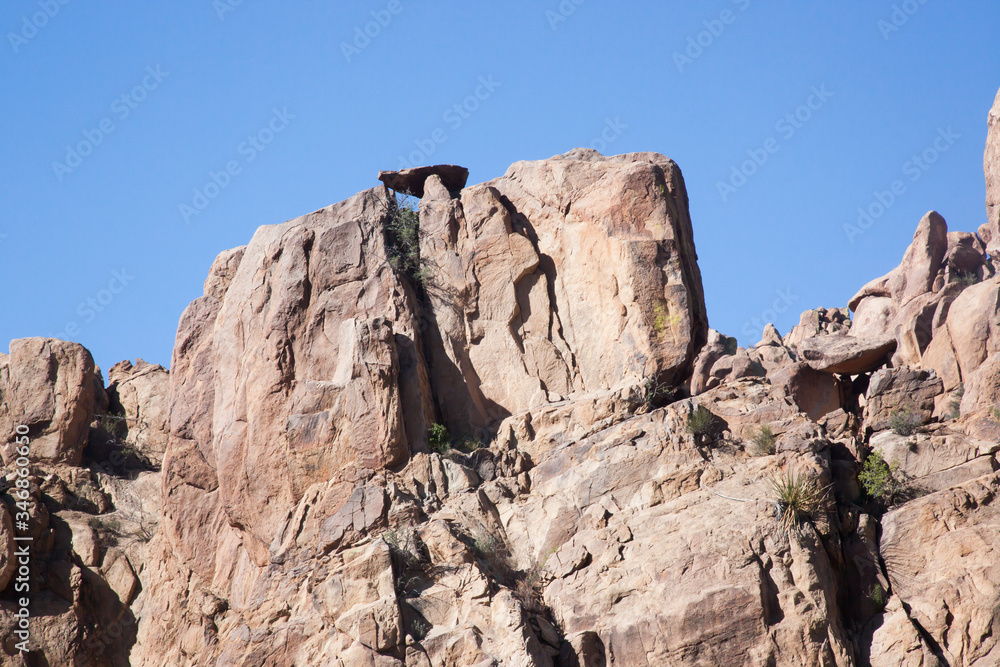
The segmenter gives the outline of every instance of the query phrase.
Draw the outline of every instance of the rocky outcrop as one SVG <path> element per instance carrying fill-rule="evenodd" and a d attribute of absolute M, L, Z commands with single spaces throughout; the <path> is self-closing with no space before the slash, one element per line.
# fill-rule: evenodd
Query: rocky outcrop
<path fill-rule="evenodd" d="M 846 335 L 834 334 L 805 338 L 799 345 L 799 352 L 801 356 L 812 369 L 828 373 L 851 375 L 870 372 L 885 364 L 886 358 L 896 347 L 896 340 L 889 335 L 876 338 L 862 338 Z"/>
<path fill-rule="evenodd" d="M 997 488 L 1000 483 L 999 281 L 983 235 L 949 231 L 938 214 L 923 217 L 898 269 L 864 286 L 846 308 L 808 310 L 785 338 L 770 324 L 758 344 L 746 347 L 707 326 L 683 180 L 674 162 L 653 153 L 610 157 L 578 149 L 545 161 L 516 163 L 500 179 L 467 188 L 442 167 L 389 175 L 396 191 L 422 195 L 419 211 L 404 210 L 384 186 L 284 224 L 260 228 L 248 245 L 220 254 L 179 324 L 171 371 L 138 360 L 113 366 L 106 391 L 88 353 L 78 345 L 43 339 L 17 340 L 0 360 L 0 427 L 8 429 L 0 501 L 0 652 L 15 660 L 14 522 L 33 538 L 31 664 L 174 665 L 592 666 L 675 665 L 991 665 L 997 662 Z M 24 483 L 12 464 L 11 439 L 17 424 L 26 424 L 37 449 Z"/>
<path fill-rule="evenodd" d="M 160 466 L 167 447 L 168 434 L 169 388 L 169 372 L 161 366 L 150 364 L 140 359 L 134 365 L 129 361 L 122 361 L 111 368 L 108 375 L 109 385 L 108 389 L 110 417 L 122 421 L 123 440 L 146 458 L 156 467 Z"/>
<path fill-rule="evenodd" d="M 400 193 L 420 198 L 424 196 L 425 181 L 432 175 L 436 176 L 444 187 L 450 192 L 456 193 L 465 188 L 469 174 L 468 169 L 454 165 L 436 165 L 411 168 L 398 171 L 380 171 L 377 178 L 389 188 Z"/>
<path fill-rule="evenodd" d="M 864 420 L 867 427 L 876 431 L 889 429 L 894 415 L 903 414 L 912 415 L 919 424 L 928 423 L 935 415 L 936 399 L 944 394 L 942 382 L 933 371 L 916 370 L 903 367 L 896 369 L 881 369 L 872 373 L 865 397 L 864 412 Z"/>
<path fill-rule="evenodd" d="M 962 390 L 966 394 L 961 403 L 962 412 L 968 412 L 991 408 L 1000 401 L 1000 395 L 995 388 L 1000 360 L 997 356 L 996 314 L 1000 305 L 1000 277 L 996 277 L 991 260 L 987 261 L 983 243 L 972 235 L 947 231 L 946 222 L 932 211 L 922 219 L 900 266 L 888 274 L 865 285 L 849 302 L 855 316 L 850 335 L 859 337 L 894 336 L 897 343 L 892 365 L 934 370 L 941 379 L 945 391 Z"/>
<path fill-rule="evenodd" d="M 442 420 L 453 428 L 485 425 L 518 411 L 569 395 L 600 391 L 647 377 L 675 385 L 685 377 L 707 334 L 707 322 L 683 180 L 676 164 L 661 155 L 646 153 L 607 158 L 592 151 L 578 150 L 549 160 L 515 163 L 501 179 L 464 190 L 458 200 L 432 175 L 421 205 L 421 256 L 427 267 L 425 288 L 430 304 L 434 344 L 429 360 Z"/>
<path fill-rule="evenodd" d="M 96 409 L 107 402 L 101 380 L 90 352 L 78 344 L 43 338 L 28 338 L 11 341 L 9 355 L 0 355 L 0 427 L 2 437 L 4 462 L 10 466 L 15 458 L 17 428 L 22 425 L 27 427 L 31 438 L 32 459 L 39 462 L 77 464 L 87 443 L 90 424 Z"/>
<path fill-rule="evenodd" d="M 188 552 L 187 564 L 208 580 L 214 576 L 213 549 L 203 548 L 224 538 L 217 529 L 221 522 L 237 527 L 243 547 L 258 566 L 267 565 L 290 513 L 311 485 L 337 482 L 348 487 L 372 472 L 404 462 L 412 451 L 425 445 L 427 388 L 413 294 L 384 261 L 387 255 L 384 229 L 394 206 L 383 189 L 366 191 L 342 203 L 281 225 L 260 228 L 237 260 L 225 253 L 215 262 L 228 268 L 210 273 L 226 277 L 187 308 L 181 319 L 170 379 L 170 441 L 164 463 L 165 505 L 169 532 L 181 553 Z M 412 429 L 407 433 L 404 410 Z"/>

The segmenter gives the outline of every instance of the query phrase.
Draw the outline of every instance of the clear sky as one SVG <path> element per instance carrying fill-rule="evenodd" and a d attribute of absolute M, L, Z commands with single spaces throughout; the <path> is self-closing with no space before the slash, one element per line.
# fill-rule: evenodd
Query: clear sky
<path fill-rule="evenodd" d="M 821 3 L 786 0 L 637 1 L 558 0 L 489 2 L 386 0 L 355 2 L 201 0 L 163 3 L 8 0 L 0 7 L 2 104 L 0 108 L 0 349 L 12 338 L 52 334 L 86 344 L 104 370 L 120 359 L 139 357 L 168 366 L 179 315 L 200 290 L 216 253 L 246 243 L 259 225 L 283 222 L 377 185 L 376 171 L 414 163 L 457 163 L 470 168 L 472 184 L 500 176 L 514 160 L 546 158 L 583 145 L 609 154 L 655 150 L 675 159 L 685 174 L 711 325 L 748 345 L 757 341 L 758 318 L 772 319 L 785 334 L 805 308 L 843 306 L 858 287 L 896 266 L 922 214 L 936 208 L 954 229 L 974 231 L 985 220 L 982 160 L 987 114 L 1000 84 L 1000 2 L 922 0 Z M 859 207 L 878 215 L 858 227 Z"/>

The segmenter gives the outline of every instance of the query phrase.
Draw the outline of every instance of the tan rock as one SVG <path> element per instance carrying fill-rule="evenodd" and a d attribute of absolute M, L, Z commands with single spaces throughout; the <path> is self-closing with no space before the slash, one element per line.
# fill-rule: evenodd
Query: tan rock
<path fill-rule="evenodd" d="M 442 187 L 432 186 L 421 204 L 421 255 L 429 264 L 428 292 L 440 341 L 429 359 L 434 387 L 445 387 L 437 405 L 448 425 L 480 425 L 532 407 L 531 397 L 607 390 L 651 376 L 676 384 L 686 375 L 707 332 L 700 277 L 697 268 L 683 180 L 675 164 L 659 154 L 637 154 L 607 158 L 592 151 L 577 150 L 548 160 L 515 163 L 503 178 L 464 190 L 460 201 L 449 198 Z"/>
<path fill-rule="evenodd" d="M 5 505 L 0 510 L 0 591 L 6 588 L 17 568 L 17 563 L 15 557 L 15 535 L 13 522 L 9 511 Z"/>
<path fill-rule="evenodd" d="M 9 462 L 16 458 L 15 435 L 19 424 L 30 428 L 31 461 L 77 464 L 87 443 L 89 429 L 101 389 L 92 356 L 79 344 L 44 338 L 27 338 L 11 341 L 9 355 L 0 355 L 0 393 L 5 398 L 0 404 L 0 436 L 4 461 Z"/>
<path fill-rule="evenodd" d="M 125 420 L 126 433 L 125 441 L 158 467 L 161 463 L 166 450 L 169 433 L 168 423 L 169 399 L 169 372 L 160 365 L 152 365 L 138 358 L 135 365 L 128 361 L 119 362 L 109 372 L 109 384 L 108 391 L 112 410 L 116 413 L 120 411 Z"/>
<path fill-rule="evenodd" d="M 895 337 L 865 338 L 834 334 L 805 338 L 799 345 L 799 354 L 811 368 L 828 373 L 834 373 L 848 375 L 870 372 L 885 364 L 888 356 L 896 347 Z"/>
<path fill-rule="evenodd" d="M 803 312 L 800 317 L 800 323 L 794 327 L 784 338 L 784 346 L 796 352 L 803 340 L 819 335 L 846 334 L 851 325 L 849 315 L 845 310 L 837 308 L 830 309 L 820 308 Z"/>
<path fill-rule="evenodd" d="M 1000 545 L 996 500 L 1000 486 L 1000 478 L 994 473 L 946 490 L 916 499 L 887 514 L 882 522 L 881 550 L 894 593 L 904 604 L 908 614 L 933 642 L 932 647 L 948 665 L 991 665 L 1000 660 L 1000 649 L 997 645 L 994 610 L 1000 605 L 1000 571 L 997 566 L 996 552 Z"/>
<path fill-rule="evenodd" d="M 398 171 L 380 171 L 378 177 L 386 186 L 398 192 L 420 198 L 424 196 L 425 183 L 430 176 L 436 176 L 445 189 L 452 192 L 457 192 L 463 189 L 466 185 L 469 173 L 467 168 L 454 165 L 435 165 L 411 168 Z"/>
<path fill-rule="evenodd" d="M 936 398 L 944 393 L 942 381 L 931 371 L 904 368 L 881 369 L 874 372 L 870 379 L 864 410 L 865 425 L 872 430 L 878 431 L 887 429 L 893 415 L 901 411 L 907 411 L 919 418 L 920 423 L 929 422 L 934 412 Z"/>
<path fill-rule="evenodd" d="M 222 518 L 242 529 L 244 544 L 258 564 L 263 564 L 282 520 L 312 483 L 401 463 L 410 454 L 403 412 L 408 409 L 418 433 L 424 428 L 418 336 L 412 298 L 387 265 L 382 229 L 392 210 L 384 189 L 364 192 L 340 204 L 278 226 L 260 228 L 244 251 L 222 300 L 209 294 L 192 304 L 181 321 L 171 376 L 171 444 L 165 461 L 166 509 L 171 535 L 184 544 L 214 542 L 212 526 Z M 205 578 L 212 577 L 204 549 L 190 557 Z M 414 367 L 416 372 L 402 376 L 401 367 Z M 233 261 L 220 259 L 215 264 L 230 266 Z M 252 499 L 269 498 L 264 507 Z"/>
<path fill-rule="evenodd" d="M 948 249 L 947 225 L 944 219 L 935 211 L 929 211 L 921 220 L 914 234 L 913 240 L 904 255 L 901 264 L 890 275 L 887 286 L 894 300 L 902 306 L 915 297 L 930 292 L 936 276 Z"/>
<path fill-rule="evenodd" d="M 818 419 L 841 408 L 843 403 L 843 389 L 839 381 L 832 374 L 815 370 L 804 362 L 797 362 L 780 369 L 769 378 L 772 384 L 781 389 L 799 408 L 813 419 Z"/>

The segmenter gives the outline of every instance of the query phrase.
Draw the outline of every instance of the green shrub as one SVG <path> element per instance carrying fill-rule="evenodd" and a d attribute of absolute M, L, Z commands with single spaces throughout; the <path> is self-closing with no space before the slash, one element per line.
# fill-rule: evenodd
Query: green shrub
<path fill-rule="evenodd" d="M 901 408 L 891 413 L 888 421 L 888 425 L 891 430 L 898 435 L 905 436 L 910 436 L 917 432 L 922 423 L 921 415 L 910 408 Z"/>
<path fill-rule="evenodd" d="M 776 437 L 770 425 L 765 424 L 761 426 L 757 432 L 751 438 L 753 445 L 753 451 L 757 456 L 771 455 L 775 453 L 776 449 Z"/>
<path fill-rule="evenodd" d="M 949 405 L 949 410 L 948 419 L 958 419 L 961 415 L 961 401 L 964 395 L 964 384 L 960 382 L 952 392 L 952 396 Z"/>
<path fill-rule="evenodd" d="M 888 601 L 888 593 L 882 586 L 880 583 L 875 583 L 869 593 L 869 598 L 879 613 L 880 612 L 884 611 Z"/>
<path fill-rule="evenodd" d="M 993 406 L 990 411 L 990 416 L 993 421 L 1000 423 L 1000 408 Z"/>
<path fill-rule="evenodd" d="M 779 524 L 783 530 L 788 531 L 805 521 L 813 519 L 819 512 L 825 508 L 827 500 L 827 488 L 821 487 L 815 478 L 789 471 L 772 477 L 770 481 L 773 498 L 777 510 L 776 514 Z"/>
<path fill-rule="evenodd" d="M 696 442 L 712 438 L 720 429 L 721 424 L 716 416 L 703 406 L 697 406 L 690 414 L 688 418 L 687 429 L 695 438 Z"/>
<path fill-rule="evenodd" d="M 432 424 L 428 432 L 428 440 L 430 448 L 435 452 L 443 454 L 449 450 L 451 445 L 451 437 L 447 428 L 441 424 L 436 423 Z"/>
<path fill-rule="evenodd" d="M 390 265 L 397 273 L 407 276 L 416 283 L 422 285 L 426 277 L 426 272 L 420 257 L 420 244 L 419 213 L 410 202 L 408 197 L 403 197 L 397 204 L 391 215 L 387 228 L 387 258 Z"/>
<path fill-rule="evenodd" d="M 870 498 L 887 505 L 891 503 L 903 490 L 902 485 L 898 478 L 898 463 L 894 462 L 890 465 L 886 462 L 878 451 L 873 451 L 865 459 L 858 479 L 865 494 Z"/>

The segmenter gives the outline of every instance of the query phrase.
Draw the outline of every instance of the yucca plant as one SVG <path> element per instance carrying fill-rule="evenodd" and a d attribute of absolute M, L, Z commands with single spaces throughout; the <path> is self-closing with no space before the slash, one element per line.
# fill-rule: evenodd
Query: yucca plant
<path fill-rule="evenodd" d="M 826 507 L 828 496 L 828 488 L 820 486 L 819 482 L 813 477 L 789 470 L 770 478 L 771 489 L 779 524 L 784 531 L 789 531 L 807 520 L 811 520 Z"/>

